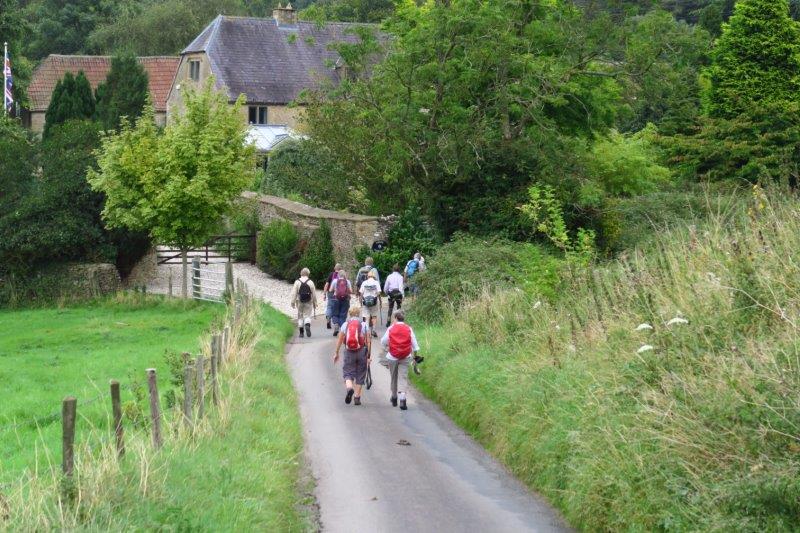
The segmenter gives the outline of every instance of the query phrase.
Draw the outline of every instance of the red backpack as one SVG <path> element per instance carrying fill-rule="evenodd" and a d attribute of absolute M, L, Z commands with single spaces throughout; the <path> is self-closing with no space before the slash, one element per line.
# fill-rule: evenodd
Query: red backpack
<path fill-rule="evenodd" d="M 411 328 L 404 323 L 398 322 L 391 326 L 389 333 L 389 352 L 395 359 L 404 359 L 412 353 L 412 343 Z"/>
<path fill-rule="evenodd" d="M 335 296 L 337 300 L 344 301 L 349 298 L 350 294 L 348 283 L 346 279 L 342 278 L 337 278 L 336 282 L 335 291 Z"/>
<path fill-rule="evenodd" d="M 354 351 L 363 348 L 366 344 L 361 321 L 357 319 L 352 319 L 347 322 L 345 340 L 345 344 L 348 350 Z"/>

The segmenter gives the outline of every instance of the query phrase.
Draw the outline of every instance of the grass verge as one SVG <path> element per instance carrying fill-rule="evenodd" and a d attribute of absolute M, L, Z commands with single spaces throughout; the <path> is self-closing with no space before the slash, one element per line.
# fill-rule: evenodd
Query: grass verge
<path fill-rule="evenodd" d="M 749 210 L 716 211 L 704 227 L 665 232 L 651 247 L 629 253 L 613 263 L 567 275 L 555 301 L 538 301 L 521 291 L 499 291 L 476 299 L 439 326 L 418 327 L 426 362 L 419 386 L 522 479 L 550 499 L 576 528 L 589 531 L 796 531 L 800 520 L 800 260 L 800 217 L 795 198 L 770 199 L 756 188 Z"/>

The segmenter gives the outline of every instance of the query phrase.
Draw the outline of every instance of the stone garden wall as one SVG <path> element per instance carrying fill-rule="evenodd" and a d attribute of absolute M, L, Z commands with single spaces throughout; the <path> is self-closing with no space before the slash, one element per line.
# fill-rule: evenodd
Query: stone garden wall
<path fill-rule="evenodd" d="M 292 223 L 302 237 L 309 237 L 313 231 L 319 227 L 321 220 L 326 220 L 331 228 L 335 259 L 352 272 L 357 265 L 354 250 L 364 245 L 369 246 L 376 240 L 388 240 L 388 233 L 393 221 L 392 217 L 376 217 L 346 213 L 316 208 L 283 198 L 250 192 L 246 192 L 242 195 L 245 201 L 257 202 L 260 222 L 266 224 L 275 219 L 283 219 Z"/>

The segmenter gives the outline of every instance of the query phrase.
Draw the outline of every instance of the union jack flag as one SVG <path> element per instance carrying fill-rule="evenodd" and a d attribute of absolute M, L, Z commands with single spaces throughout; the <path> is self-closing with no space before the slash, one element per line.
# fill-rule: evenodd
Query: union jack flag
<path fill-rule="evenodd" d="M 4 85 L 4 108 L 7 112 L 11 112 L 14 103 L 12 91 L 13 85 L 11 68 L 11 64 L 6 50 L 4 60 L 4 66 L 3 73 L 5 82 Z"/>

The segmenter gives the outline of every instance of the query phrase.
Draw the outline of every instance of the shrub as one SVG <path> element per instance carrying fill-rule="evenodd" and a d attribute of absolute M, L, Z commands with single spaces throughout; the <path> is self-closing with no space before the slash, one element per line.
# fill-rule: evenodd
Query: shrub
<path fill-rule="evenodd" d="M 303 268 L 308 268 L 311 273 L 310 277 L 318 287 L 322 287 L 328 275 L 332 270 L 335 264 L 330 225 L 324 220 L 322 220 L 318 229 L 314 231 L 307 243 L 299 260 L 293 272 L 286 274 L 291 274 L 293 278 L 299 275 L 299 270 Z"/>
<path fill-rule="evenodd" d="M 299 238 L 297 231 L 291 223 L 285 220 L 277 219 L 266 225 L 258 235 L 257 242 L 257 256 L 256 261 L 259 268 L 269 274 L 280 279 L 286 279 L 286 273 L 289 266 L 295 263 L 298 255 L 297 250 Z"/>
<path fill-rule="evenodd" d="M 426 258 L 433 255 L 442 239 L 418 207 L 410 207 L 402 213 L 390 230 L 388 237 L 388 245 L 382 252 L 375 252 L 365 246 L 356 250 L 356 257 L 361 265 L 367 256 L 373 257 L 376 267 L 381 275 L 382 279 L 391 272 L 394 264 L 398 264 L 402 267 L 412 258 L 414 253 L 419 252 Z"/>
<path fill-rule="evenodd" d="M 453 241 L 443 246 L 431 260 L 427 261 L 427 269 L 416 277 L 419 288 L 419 294 L 413 306 L 415 316 L 427 322 L 438 323 L 452 311 L 456 311 L 468 306 L 486 292 L 492 292 L 502 289 L 520 289 L 526 293 L 550 297 L 554 296 L 561 262 L 538 246 L 499 239 L 486 240 L 465 236 L 457 236 Z"/>

